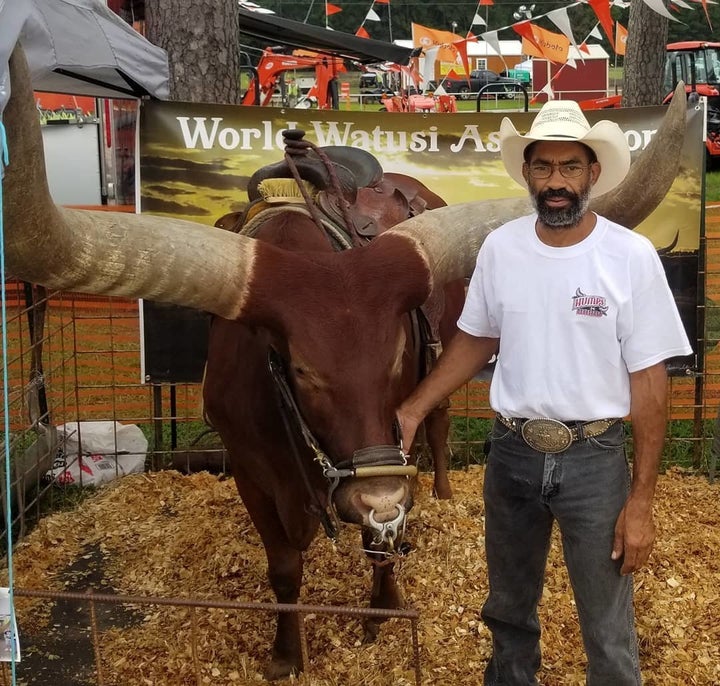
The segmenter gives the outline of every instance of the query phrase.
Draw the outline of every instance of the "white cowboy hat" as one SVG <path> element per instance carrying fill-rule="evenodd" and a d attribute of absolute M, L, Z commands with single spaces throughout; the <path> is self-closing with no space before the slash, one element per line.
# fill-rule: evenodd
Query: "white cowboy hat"
<path fill-rule="evenodd" d="M 523 153 L 525 148 L 534 141 L 578 141 L 593 149 L 601 166 L 601 172 L 597 181 L 590 191 L 590 197 L 600 196 L 618 186 L 628 173 L 631 161 L 629 148 L 624 133 L 616 123 L 606 120 L 599 121 L 591 127 L 577 102 L 572 100 L 550 100 L 543 105 L 534 120 L 528 133 L 524 135 L 520 134 L 507 116 L 501 121 L 500 132 L 501 157 L 509 175 L 522 186 L 528 188 L 522 169 L 524 160 Z"/>

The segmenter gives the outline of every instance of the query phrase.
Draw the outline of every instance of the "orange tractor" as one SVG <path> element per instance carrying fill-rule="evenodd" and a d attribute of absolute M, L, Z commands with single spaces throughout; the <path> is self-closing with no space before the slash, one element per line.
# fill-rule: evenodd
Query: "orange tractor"
<path fill-rule="evenodd" d="M 329 109 L 337 106 L 338 99 L 337 78 L 338 73 L 347 71 L 341 58 L 306 51 L 296 50 L 290 55 L 275 52 L 269 48 L 264 50 L 257 66 L 249 69 L 251 78 L 242 100 L 242 105 L 269 105 L 273 96 L 279 87 L 284 102 L 288 93 L 292 90 L 293 84 L 288 84 L 285 79 L 286 72 L 297 70 L 313 70 L 315 74 L 315 82 L 302 99 L 306 102 L 316 102 L 319 109 Z"/>

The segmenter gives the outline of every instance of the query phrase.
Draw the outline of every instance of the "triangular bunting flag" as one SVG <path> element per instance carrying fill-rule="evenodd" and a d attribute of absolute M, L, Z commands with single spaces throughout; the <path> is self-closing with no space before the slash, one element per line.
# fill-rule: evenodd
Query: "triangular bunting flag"
<path fill-rule="evenodd" d="M 439 46 L 434 46 L 424 50 L 423 71 L 421 75 L 420 74 L 423 83 L 428 83 L 435 79 L 435 63 L 437 59 L 437 55 L 439 50 Z"/>
<path fill-rule="evenodd" d="M 586 54 L 590 54 L 590 50 L 586 43 L 584 42 L 579 46 L 579 50 L 586 53 Z"/>
<path fill-rule="evenodd" d="M 614 51 L 614 41 L 613 20 L 611 16 L 609 0 L 587 0 L 593 10 L 601 25 Z M 663 0 L 656 0 L 661 2 Z"/>
<path fill-rule="evenodd" d="M 469 77 L 470 73 L 470 68 L 467 49 L 467 39 L 455 42 L 452 44 L 457 52 L 464 69 L 464 73 Z"/>
<path fill-rule="evenodd" d="M 390 0 L 374 0 L 375 3 L 380 4 L 385 4 L 389 5 L 390 4 Z"/>
<path fill-rule="evenodd" d="M 477 3 L 481 6 L 491 6 L 494 4 L 494 0 L 479 0 L 479 3 Z"/>
<path fill-rule="evenodd" d="M 680 21 L 670 13 L 665 4 L 662 0 L 643 0 L 651 9 L 662 16 L 675 21 Z M 706 0 L 703 0 L 703 5 L 705 9 L 707 14 Z"/>
<path fill-rule="evenodd" d="M 366 16 L 366 21 L 373 21 L 380 22 L 381 20 L 378 14 L 371 8 L 368 12 Z"/>
<path fill-rule="evenodd" d="M 602 35 L 599 30 L 598 28 L 598 24 L 596 24 L 593 28 L 588 35 L 588 39 L 590 37 L 596 38 L 598 40 L 602 40 Z"/>
<path fill-rule="evenodd" d="M 500 45 L 498 37 L 498 30 L 481 33 L 481 38 L 487 42 L 495 51 L 496 54 L 500 56 L 502 55 L 502 51 Z"/>
<path fill-rule="evenodd" d="M 355 33 L 356 36 L 363 38 L 370 38 L 370 36 L 366 29 L 362 26 L 358 28 L 358 29 Z"/>
<path fill-rule="evenodd" d="M 325 8 L 326 6 L 326 16 L 329 16 L 342 12 L 342 8 L 336 5 L 330 3 L 326 3 Z"/>
<path fill-rule="evenodd" d="M 568 13 L 566 8 L 558 8 L 547 13 L 546 17 L 553 22 L 567 38 L 574 47 L 577 48 L 577 44 L 574 37 L 571 25 L 569 20 Z"/>
<path fill-rule="evenodd" d="M 478 25 L 487 26 L 485 19 L 480 16 L 480 15 L 476 13 L 473 18 L 471 26 L 472 25 Z"/>

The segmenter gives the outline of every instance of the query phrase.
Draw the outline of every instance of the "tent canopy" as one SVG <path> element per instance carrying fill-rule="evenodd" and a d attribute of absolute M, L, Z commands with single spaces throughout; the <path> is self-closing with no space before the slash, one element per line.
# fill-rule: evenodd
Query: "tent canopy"
<path fill-rule="evenodd" d="M 417 51 L 413 49 L 377 40 L 364 38 L 272 15 L 246 10 L 240 7 L 240 32 L 267 41 L 274 45 L 285 45 L 296 48 L 301 48 L 334 55 L 365 64 L 380 62 L 391 62 L 405 66 Z"/>
<path fill-rule="evenodd" d="M 169 68 L 166 52 L 148 41 L 99 0 L 6 0 L 0 3 L 0 110 L 9 95 L 7 79 L 7 60 L 18 39 L 26 54 L 35 90 L 99 97 L 136 97 L 149 96 L 161 99 L 169 98 Z"/>

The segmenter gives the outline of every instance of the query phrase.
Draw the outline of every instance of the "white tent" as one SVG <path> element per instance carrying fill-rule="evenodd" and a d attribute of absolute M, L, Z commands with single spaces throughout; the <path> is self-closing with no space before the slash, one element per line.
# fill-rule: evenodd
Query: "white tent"
<path fill-rule="evenodd" d="M 7 101 L 10 87 L 7 71 L 8 58 L 19 39 L 27 57 L 35 90 L 101 97 L 139 97 L 147 95 L 164 100 L 169 96 L 169 70 L 166 52 L 148 41 L 99 0 L 0 0 L 0 113 Z"/>

